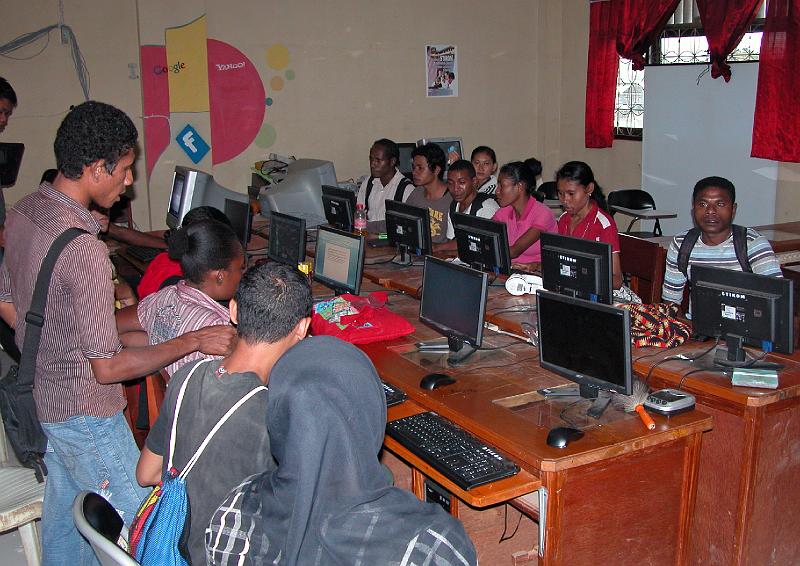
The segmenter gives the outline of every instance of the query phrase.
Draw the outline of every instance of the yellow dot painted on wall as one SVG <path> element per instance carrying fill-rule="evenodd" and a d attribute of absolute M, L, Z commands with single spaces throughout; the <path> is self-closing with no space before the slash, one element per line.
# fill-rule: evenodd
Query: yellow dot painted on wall
<path fill-rule="evenodd" d="M 281 91 L 284 85 L 284 82 L 282 77 L 276 76 L 277 77 L 273 77 L 270 81 L 270 89 L 274 91 Z"/>
<path fill-rule="evenodd" d="M 281 44 L 276 44 L 269 47 L 266 54 L 267 63 L 270 68 L 277 70 L 285 69 L 289 63 L 289 51 L 287 47 Z"/>

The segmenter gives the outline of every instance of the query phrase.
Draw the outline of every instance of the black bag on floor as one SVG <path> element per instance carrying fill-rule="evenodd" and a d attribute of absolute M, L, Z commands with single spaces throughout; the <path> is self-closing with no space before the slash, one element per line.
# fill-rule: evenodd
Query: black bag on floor
<path fill-rule="evenodd" d="M 47 445 L 47 439 L 42 429 L 37 413 L 33 393 L 36 362 L 47 300 L 47 292 L 55 263 L 64 247 L 77 236 L 87 231 L 77 228 L 69 228 L 55 240 L 42 263 L 36 282 L 30 308 L 25 318 L 27 327 L 19 366 L 12 366 L 7 373 L 0 381 L 0 411 L 8 440 L 21 464 L 34 470 L 39 482 L 43 482 L 47 471 L 43 458 Z"/>

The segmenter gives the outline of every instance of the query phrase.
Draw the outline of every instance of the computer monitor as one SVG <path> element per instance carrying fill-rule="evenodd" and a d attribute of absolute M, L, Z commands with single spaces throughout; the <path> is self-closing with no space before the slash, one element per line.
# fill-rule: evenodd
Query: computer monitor
<path fill-rule="evenodd" d="M 190 210 L 202 206 L 210 206 L 224 212 L 226 199 L 250 205 L 247 193 L 240 193 L 223 187 L 217 183 L 212 175 L 201 171 L 182 166 L 176 166 L 174 172 L 166 219 L 166 223 L 170 228 L 174 229 L 180 226 L 186 213 Z"/>
<path fill-rule="evenodd" d="M 319 226 L 316 247 L 314 269 L 314 279 L 334 290 L 337 295 L 346 292 L 356 295 L 359 293 L 363 271 L 365 247 L 365 240 L 363 236 L 326 226 Z"/>
<path fill-rule="evenodd" d="M 397 143 L 399 151 L 399 157 L 397 167 L 400 172 L 408 179 L 412 179 L 412 153 L 417 144 L 412 142 L 400 142 L 402 143 Z"/>
<path fill-rule="evenodd" d="M 468 264 L 475 269 L 491 272 L 497 274 L 509 275 L 511 267 L 510 252 L 507 233 L 507 228 L 505 223 L 466 214 L 456 213 L 451 214 L 458 251 L 458 256 L 461 261 Z"/>
<path fill-rule="evenodd" d="M 270 214 L 268 255 L 270 259 L 296 267 L 305 260 L 306 250 L 306 227 L 305 220 L 273 211 Z"/>
<path fill-rule="evenodd" d="M 397 247 L 399 256 L 392 261 L 401 265 L 412 265 L 410 255 L 423 256 L 432 252 L 429 213 L 428 209 L 413 206 L 394 200 L 387 200 L 385 204 L 386 208 L 386 226 L 387 236 L 390 244 Z"/>
<path fill-rule="evenodd" d="M 693 265 L 691 269 L 691 308 L 694 333 L 699 336 L 723 337 L 728 349 L 719 348 L 715 355 L 715 364 L 726 367 L 758 367 L 756 360 L 747 360 L 742 345 L 747 344 L 759 347 L 765 352 L 775 351 L 789 354 L 793 353 L 793 280 L 705 266 Z"/>
<path fill-rule="evenodd" d="M 304 218 L 309 228 L 325 222 L 325 213 L 322 202 L 322 185 L 336 186 L 337 180 L 333 162 L 314 159 L 300 159 L 289 163 L 285 176 L 277 184 L 262 190 L 260 200 L 263 213 L 270 211 L 280 212 Z"/>
<path fill-rule="evenodd" d="M 345 231 L 352 232 L 353 228 L 354 212 L 356 208 L 357 194 L 353 191 L 349 190 L 327 185 L 322 185 L 322 200 L 325 217 L 330 225 Z"/>
<path fill-rule="evenodd" d="M 561 391 L 557 394 L 579 394 L 582 398 L 597 399 L 589 410 L 589 415 L 597 419 L 608 404 L 611 395 L 599 393 L 611 391 L 628 395 L 632 394 L 632 377 L 630 315 L 628 310 L 560 294 L 539 290 L 537 294 L 539 357 L 541 367 L 563 376 L 579 385 L 574 391 Z"/>
<path fill-rule="evenodd" d="M 612 253 L 610 244 L 551 233 L 542 233 L 540 239 L 541 247 L 543 287 L 548 290 L 606 304 L 612 304 Z"/>
<path fill-rule="evenodd" d="M 417 141 L 417 145 L 421 146 L 427 143 L 434 143 L 440 147 L 444 152 L 448 163 L 450 162 L 449 155 L 450 153 L 455 152 L 459 155 L 458 159 L 465 159 L 469 160 L 469 157 L 464 155 L 462 140 L 458 137 L 443 137 L 439 138 L 423 138 Z M 444 173 L 446 178 L 448 168 L 446 165 Z"/>
<path fill-rule="evenodd" d="M 249 202 L 227 199 L 226 197 L 223 212 L 230 221 L 234 230 L 243 246 L 246 247 L 249 242 L 251 234 L 252 210 Z"/>
<path fill-rule="evenodd" d="M 451 353 L 447 360 L 451 364 L 456 364 L 464 360 L 481 346 L 488 286 L 486 273 L 445 261 L 431 256 L 426 256 L 424 265 L 422 295 L 419 314 L 420 320 L 448 338 Z"/>
<path fill-rule="evenodd" d="M 13 186 L 16 182 L 21 164 L 25 146 L 21 143 L 0 143 L 0 187 L 8 187 Z"/>

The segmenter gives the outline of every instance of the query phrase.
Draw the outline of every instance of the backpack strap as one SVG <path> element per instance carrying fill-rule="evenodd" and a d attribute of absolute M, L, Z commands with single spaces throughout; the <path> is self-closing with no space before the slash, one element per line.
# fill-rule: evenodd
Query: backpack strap
<path fill-rule="evenodd" d="M 197 362 L 191 370 L 182 384 L 178 394 L 175 411 L 172 422 L 170 438 L 169 455 L 168 460 L 167 471 L 173 468 L 173 460 L 175 445 L 177 421 L 186 389 L 191 378 L 194 373 L 201 365 L 210 361 L 209 359 L 202 359 Z"/>
<path fill-rule="evenodd" d="M 688 266 L 691 253 L 701 233 L 698 228 L 692 228 L 686 233 L 678 251 L 677 266 L 680 272 L 688 279 Z"/>
<path fill-rule="evenodd" d="M 746 226 L 732 225 L 734 249 L 742 271 L 746 273 L 753 273 L 749 258 L 748 253 L 747 230 Z"/>
<path fill-rule="evenodd" d="M 367 181 L 365 197 L 364 203 L 365 211 L 369 211 L 369 201 L 373 186 L 373 182 L 375 179 L 375 177 L 370 176 Z"/>
<path fill-rule="evenodd" d="M 400 202 L 403 202 L 403 196 L 407 187 L 413 183 L 405 177 L 403 177 L 396 188 L 393 200 Z M 367 181 L 364 205 L 367 212 L 369 209 L 369 200 L 372 190 L 375 177 L 370 176 Z"/>
<path fill-rule="evenodd" d="M 483 203 L 488 199 L 493 198 L 492 194 L 486 193 L 477 193 L 475 198 L 471 204 L 469 212 L 466 214 L 473 216 L 477 216 L 478 211 L 482 208 Z M 453 199 L 450 204 L 450 211 L 451 215 L 457 212 L 457 205 L 458 203 Z"/>

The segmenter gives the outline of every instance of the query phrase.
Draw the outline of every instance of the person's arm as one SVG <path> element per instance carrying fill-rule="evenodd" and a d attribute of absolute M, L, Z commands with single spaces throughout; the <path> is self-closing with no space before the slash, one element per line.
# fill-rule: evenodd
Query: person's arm
<path fill-rule="evenodd" d="M 753 273 L 777 277 L 782 277 L 782 273 L 780 264 L 768 240 L 763 236 L 759 234 L 754 240 L 748 243 L 748 257 Z"/>
<path fill-rule="evenodd" d="M 529 248 L 538 241 L 541 235 L 541 230 L 534 227 L 529 227 L 517 240 L 514 244 L 510 246 L 510 250 L 511 258 L 513 259 L 523 254 Z"/>
<path fill-rule="evenodd" d="M 620 253 L 615 251 L 612 255 L 612 285 L 614 289 L 620 289 L 623 284 L 623 276 L 621 270 Z"/>
<path fill-rule="evenodd" d="M 118 333 L 121 334 L 134 331 L 144 331 L 138 316 L 138 305 L 131 305 L 115 312 Z"/>
<path fill-rule="evenodd" d="M 162 237 L 157 236 L 129 228 L 110 223 L 108 228 L 107 235 L 114 239 L 129 245 L 147 247 L 159 249 L 167 249 L 168 245 Z"/>
<path fill-rule="evenodd" d="M 677 257 L 680 244 L 675 236 L 672 241 L 668 250 L 666 260 L 664 280 L 662 287 L 662 300 L 666 302 L 671 302 L 680 305 L 682 302 L 684 289 L 686 282 L 686 278 L 678 268 L 677 263 Z"/>
<path fill-rule="evenodd" d="M 161 480 L 163 464 L 163 457 L 153 452 L 146 446 L 142 450 L 136 468 L 136 478 L 139 484 L 144 487 L 157 485 Z"/>
<path fill-rule="evenodd" d="M 150 345 L 149 338 L 146 332 L 142 331 L 129 331 L 131 332 L 120 333 L 119 336 L 121 342 L 125 348 L 142 348 Z"/>
<path fill-rule="evenodd" d="M 13 303 L 0 301 L 0 316 L 12 329 L 15 328 L 16 320 L 16 311 Z"/>

